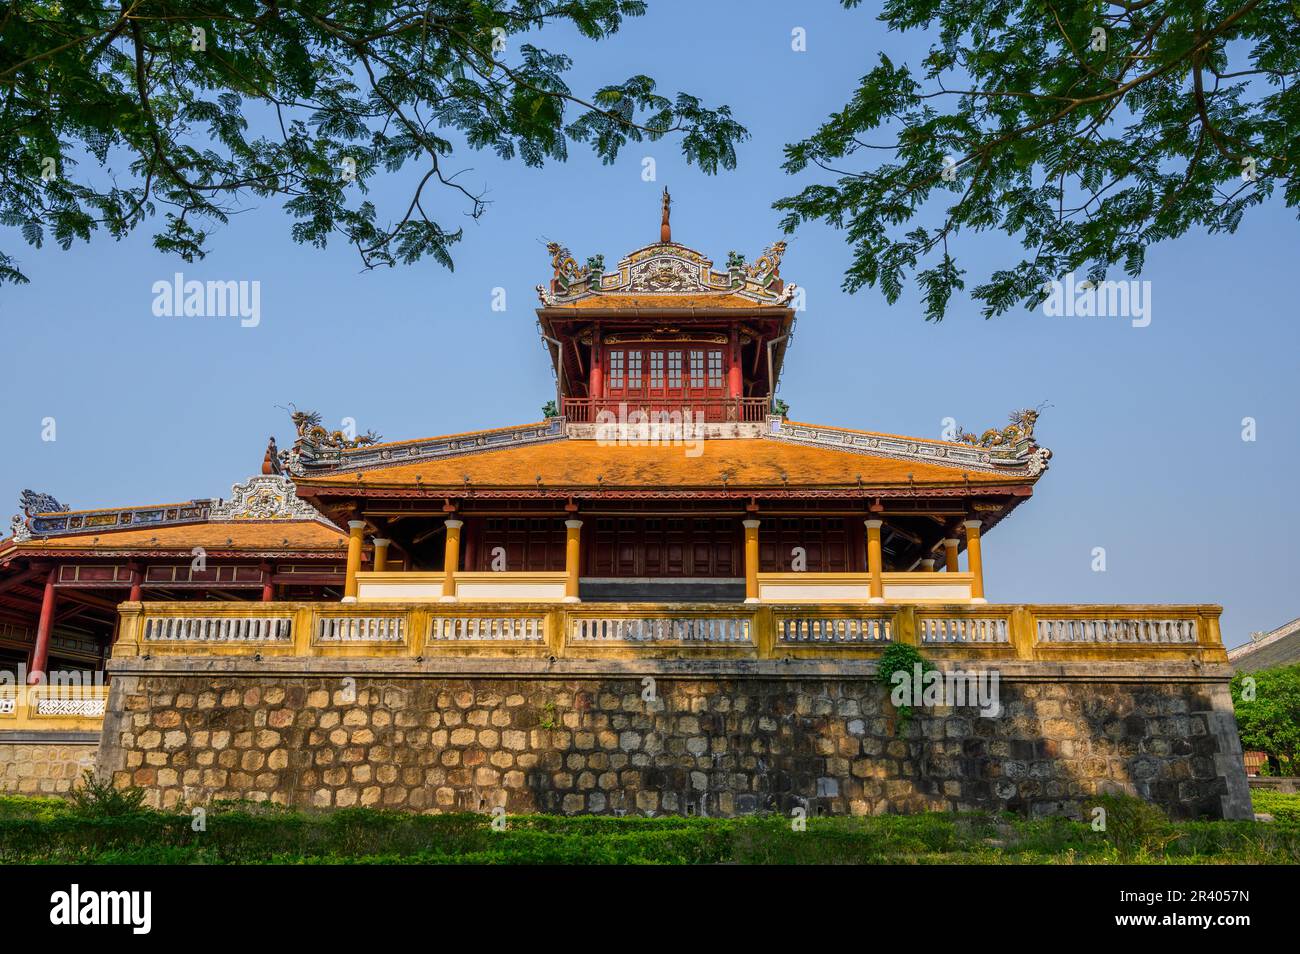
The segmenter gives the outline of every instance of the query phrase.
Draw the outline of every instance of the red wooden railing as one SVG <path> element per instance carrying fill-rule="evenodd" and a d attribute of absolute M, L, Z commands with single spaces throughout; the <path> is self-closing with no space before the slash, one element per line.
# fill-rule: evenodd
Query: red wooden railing
<path fill-rule="evenodd" d="M 612 415 L 612 421 L 635 423 L 646 421 L 651 423 L 666 422 L 763 422 L 769 410 L 768 398 L 683 398 L 675 401 L 664 399 L 590 398 L 564 397 L 562 401 L 562 413 L 570 423 L 599 423 L 597 416 L 607 411 L 606 420 Z"/>

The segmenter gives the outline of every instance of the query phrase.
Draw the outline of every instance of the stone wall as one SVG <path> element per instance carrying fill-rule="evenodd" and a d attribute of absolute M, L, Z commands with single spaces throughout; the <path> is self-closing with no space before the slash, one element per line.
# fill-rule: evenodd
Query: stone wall
<path fill-rule="evenodd" d="M 74 733 L 7 733 L 0 733 L 0 794 L 45 795 L 66 795 L 76 784 L 85 770 L 95 768 L 98 740 L 97 734 Z"/>
<path fill-rule="evenodd" d="M 896 736 L 896 712 L 870 674 L 790 676 L 753 672 L 659 672 L 647 702 L 645 675 L 609 672 L 576 675 L 400 673 L 358 669 L 355 674 L 189 672 L 173 657 L 170 670 L 120 674 L 114 679 L 98 769 L 120 782 L 143 786 L 155 806 L 243 797 L 317 809 L 361 805 L 422 811 L 484 811 L 499 806 L 515 812 L 734 814 L 757 812 L 855 814 L 933 810 L 1008 809 L 1029 815 L 1079 814 L 1087 797 L 1110 791 L 1135 793 L 1156 801 L 1177 817 L 1244 817 L 1250 801 L 1226 685 L 1222 680 L 1046 679 L 1002 675 L 1002 716 L 983 719 L 974 708 L 919 708 L 904 736 Z"/>

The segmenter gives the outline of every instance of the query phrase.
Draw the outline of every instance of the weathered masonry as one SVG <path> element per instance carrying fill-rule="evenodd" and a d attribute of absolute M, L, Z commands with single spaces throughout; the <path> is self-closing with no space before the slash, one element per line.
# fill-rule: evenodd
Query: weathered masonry
<path fill-rule="evenodd" d="M 107 662 L 111 688 L 76 714 L 87 729 L 103 724 L 98 769 L 168 805 L 239 796 L 321 808 L 371 803 L 420 810 L 506 809 L 575 812 L 904 811 L 982 807 L 1038 814 L 1074 813 L 1098 791 L 1135 792 L 1183 816 L 1246 817 L 1249 807 L 1215 606 L 1001 605 L 986 597 L 981 540 L 1032 496 L 1052 457 L 1036 440 L 1037 412 L 1017 411 L 1008 426 L 948 442 L 793 421 L 776 393 L 801 294 L 781 277 L 781 242 L 750 262 L 732 252 L 724 270 L 671 238 L 666 195 L 659 242 L 633 252 L 607 272 L 599 255 L 582 265 L 557 245 L 536 317 L 557 385 L 542 422 L 398 442 L 324 429 L 319 414 L 295 410 L 292 448 L 267 447 L 260 475 L 235 487 L 234 500 L 71 512 L 43 494 L 27 495 L 13 538 L 0 546 L 0 662 L 43 682 L 45 673 Z M 949 696 L 924 702 L 904 731 L 875 669 L 890 644 L 912 644 L 943 670 L 997 683 L 997 711 Z M 70 701 L 69 691 L 46 688 L 44 698 L 21 692 L 26 732 Z M 0 707 L 0 746 L 16 726 Z"/>
<path fill-rule="evenodd" d="M 421 810 L 732 813 L 759 811 L 845 813 L 979 808 L 1077 816 L 1088 796 L 1109 792 L 1141 794 L 1181 817 L 1248 817 L 1250 809 L 1213 607 L 914 606 L 857 608 L 811 604 L 719 607 L 706 605 L 436 604 L 281 604 L 199 618 L 181 604 L 126 604 L 98 768 L 124 784 L 144 785 L 156 805 L 243 797 L 314 808 L 374 805 Z M 895 709 L 874 677 L 876 655 L 893 640 L 916 643 L 943 666 L 999 675 L 999 713 L 989 718 L 977 705 L 924 707 L 901 735 Z"/>

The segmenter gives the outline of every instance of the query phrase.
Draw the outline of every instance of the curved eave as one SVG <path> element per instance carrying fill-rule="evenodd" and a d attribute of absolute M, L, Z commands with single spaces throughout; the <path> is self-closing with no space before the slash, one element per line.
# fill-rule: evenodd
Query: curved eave
<path fill-rule="evenodd" d="M 707 485 L 672 487 L 590 485 L 528 486 L 509 485 L 491 486 L 474 485 L 388 484 L 365 481 L 343 484 L 336 481 L 314 483 L 308 479 L 299 479 L 300 497 L 354 498 L 358 496 L 439 500 L 443 499 L 504 498 L 514 499 L 583 497 L 632 498 L 787 498 L 814 497 L 870 500 L 877 497 L 895 499 L 927 497 L 1030 497 L 1035 478 L 1025 478 L 1023 482 L 937 485 L 901 485 L 879 486 L 851 484 L 786 486 L 780 485 Z"/>
<path fill-rule="evenodd" d="M 136 557 L 182 558 L 188 561 L 192 556 L 192 548 L 178 547 L 69 547 L 24 543 L 7 553 L 0 553 L 0 559 L 49 559 L 55 557 L 96 558 Z M 307 560 L 336 560 L 346 553 L 346 545 L 341 545 L 336 549 L 297 550 L 293 548 L 277 547 L 260 549 L 244 548 L 220 548 L 206 547 L 204 552 L 208 558 L 233 559 L 263 559 L 271 557 Z"/>
<path fill-rule="evenodd" d="M 591 306 L 557 305 L 542 306 L 535 311 L 539 317 L 548 318 L 581 319 L 600 317 L 631 318 L 681 318 L 730 319 L 747 317 L 780 318 L 793 318 L 794 310 L 784 305 L 755 303 L 751 306 L 682 307 L 671 306 L 650 308 L 612 305 L 608 307 Z"/>

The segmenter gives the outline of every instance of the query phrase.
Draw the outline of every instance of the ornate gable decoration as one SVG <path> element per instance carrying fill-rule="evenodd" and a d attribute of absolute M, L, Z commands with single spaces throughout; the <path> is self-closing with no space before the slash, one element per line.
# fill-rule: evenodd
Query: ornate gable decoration
<path fill-rule="evenodd" d="M 233 485 L 231 500 L 219 500 L 211 509 L 210 519 L 214 521 L 269 520 L 318 520 L 326 522 L 321 514 L 304 501 L 297 497 L 293 483 L 285 477 L 278 475 L 258 475 L 252 477 L 245 483 Z"/>
<path fill-rule="evenodd" d="M 594 257 L 580 267 L 567 249 L 553 242 L 547 247 L 552 256 L 553 278 L 548 286 L 536 286 L 543 306 L 556 306 L 603 294 L 674 295 L 727 294 L 746 298 L 759 305 L 780 306 L 789 304 L 797 287 L 783 281 L 779 275 L 780 265 L 786 246 L 784 242 L 773 243 L 752 263 L 747 263 L 739 253 L 729 253 L 727 271 L 713 271 L 713 262 L 699 252 L 679 244 L 668 242 L 643 247 L 620 261 L 616 271 L 605 273 L 601 256 Z"/>
<path fill-rule="evenodd" d="M 47 495 L 25 491 L 20 499 L 26 516 L 13 516 L 11 528 L 15 542 L 26 542 L 33 539 L 107 531 L 193 524 L 211 521 L 262 520 L 312 520 L 333 526 L 324 516 L 298 497 L 291 480 L 279 475 L 257 475 L 242 484 L 233 485 L 231 501 L 198 499 L 183 503 L 124 508 L 72 511 Z"/>
<path fill-rule="evenodd" d="M 350 450 L 317 455 L 309 447 L 297 448 L 286 459 L 286 469 L 294 476 L 308 478 L 339 473 L 356 473 L 419 461 L 461 456 L 509 447 L 568 439 L 563 420 L 556 415 L 541 423 L 502 428 L 467 434 L 436 437 L 401 443 L 361 447 Z"/>
<path fill-rule="evenodd" d="M 1038 446 L 1032 437 L 1033 421 L 1028 422 L 1028 433 L 1018 432 L 1013 439 L 984 444 L 964 439 L 959 442 L 950 442 L 867 433 L 826 426 L 792 423 L 778 417 L 769 417 L 769 437 L 780 441 L 811 444 L 902 460 L 918 460 L 987 473 L 1001 473 L 1011 476 L 1037 477 L 1047 469 L 1052 454 L 1049 449 Z"/>
<path fill-rule="evenodd" d="M 19 504 L 21 513 L 11 518 L 11 535 L 18 543 L 31 539 L 31 519 L 44 514 L 58 514 L 70 512 L 70 507 L 61 504 L 54 496 L 24 488 L 20 494 Z"/>

